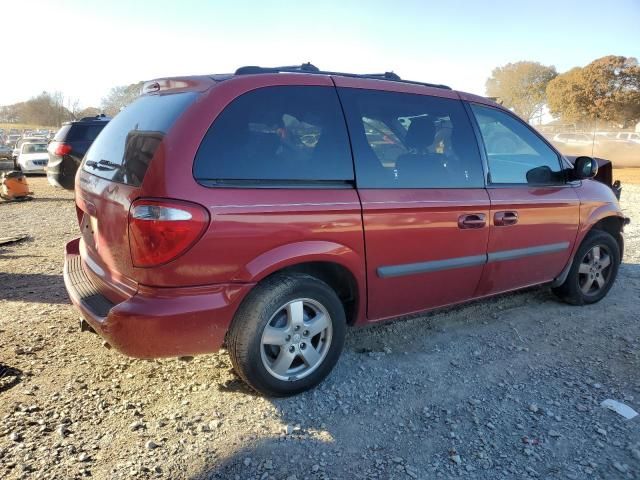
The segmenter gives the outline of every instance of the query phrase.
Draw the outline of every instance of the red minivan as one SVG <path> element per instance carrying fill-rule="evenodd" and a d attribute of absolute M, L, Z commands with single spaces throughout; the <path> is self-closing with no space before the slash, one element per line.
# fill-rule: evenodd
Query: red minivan
<path fill-rule="evenodd" d="M 204 354 L 226 347 L 238 375 L 254 389 L 268 395 L 289 395 L 311 388 L 328 375 L 342 351 L 347 326 L 363 325 L 539 284 L 550 284 L 560 297 L 577 306 L 600 301 L 612 286 L 622 257 L 624 217 L 608 181 L 597 181 L 597 160 L 581 156 L 572 163 L 525 122 L 492 101 L 440 85 L 403 81 L 396 74 L 359 75 L 321 71 L 306 63 L 298 67 L 268 68 L 244 67 L 229 75 L 161 79 L 145 83 L 141 97 L 117 115 L 101 132 L 86 155 L 76 177 L 76 209 L 82 237 L 67 243 L 64 277 L 69 296 L 91 328 L 124 354 L 144 358 Z"/>

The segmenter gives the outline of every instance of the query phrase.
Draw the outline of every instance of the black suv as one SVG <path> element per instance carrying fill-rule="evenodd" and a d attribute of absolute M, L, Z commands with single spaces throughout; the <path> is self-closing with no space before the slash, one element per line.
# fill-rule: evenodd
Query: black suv
<path fill-rule="evenodd" d="M 85 117 L 80 120 L 64 123 L 51 142 L 48 147 L 49 160 L 47 167 L 47 175 L 49 183 L 55 186 L 70 190 L 74 190 L 74 181 L 76 172 L 85 154 L 94 140 L 111 119 L 103 114 L 92 117 Z"/>

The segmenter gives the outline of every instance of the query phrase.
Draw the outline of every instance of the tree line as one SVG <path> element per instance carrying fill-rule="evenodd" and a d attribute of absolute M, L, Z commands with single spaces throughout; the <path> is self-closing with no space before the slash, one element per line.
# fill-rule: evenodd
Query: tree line
<path fill-rule="evenodd" d="M 545 112 L 545 105 L 553 116 L 567 123 L 586 126 L 597 122 L 623 128 L 631 126 L 640 121 L 640 67 L 636 58 L 610 55 L 595 60 L 583 67 L 576 67 L 559 75 L 554 66 L 548 66 L 532 61 L 520 61 L 495 68 L 486 82 L 486 94 L 528 121 L 534 120 Z M 103 113 L 112 117 L 137 97 L 143 82 L 133 84 L 114 87 L 102 99 L 100 107 L 79 108 L 79 101 L 56 92 L 44 92 L 26 101 L 0 107 L 0 122 L 29 124 L 58 127 L 62 122 Z"/>
<path fill-rule="evenodd" d="M 63 122 L 80 119 L 84 117 L 93 116 L 103 113 L 108 116 L 113 116 L 137 97 L 140 91 L 142 82 L 133 84 L 114 87 L 102 99 L 99 107 L 92 106 L 81 108 L 79 99 L 65 96 L 60 92 L 50 92 L 44 91 L 28 100 L 10 105 L 0 106 L 0 123 L 15 123 L 54 127 L 59 127 Z"/>
<path fill-rule="evenodd" d="M 625 128 L 635 125 L 640 119 L 640 67 L 636 58 L 610 55 L 595 60 L 583 67 L 576 67 L 559 75 L 554 66 L 547 66 L 531 61 L 520 61 L 495 68 L 486 82 L 486 94 L 512 110 L 526 120 L 531 121 L 543 114 L 545 105 L 551 114 L 565 123 L 571 123 L 582 126 L 597 124 L 607 124 L 612 127 Z"/>

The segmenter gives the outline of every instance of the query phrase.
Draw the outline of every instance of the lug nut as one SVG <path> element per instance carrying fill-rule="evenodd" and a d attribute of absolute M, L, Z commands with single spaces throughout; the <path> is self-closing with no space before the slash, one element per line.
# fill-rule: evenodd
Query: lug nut
<path fill-rule="evenodd" d="M 289 347 L 289 351 L 290 353 L 294 353 L 295 352 L 295 348 L 293 345 Z"/>
<path fill-rule="evenodd" d="M 307 336 L 309 335 L 309 331 L 308 330 L 304 330 L 306 331 L 303 331 L 303 336 Z"/>
<path fill-rule="evenodd" d="M 298 326 L 297 324 L 294 329 L 296 330 L 294 331 L 298 331 L 300 328 L 299 324 Z"/>
<path fill-rule="evenodd" d="M 306 343 L 302 342 L 301 344 L 300 342 L 300 349 L 303 350 L 306 348 Z"/>
<path fill-rule="evenodd" d="M 285 339 L 287 342 L 290 341 L 291 337 L 291 335 L 287 335 Z"/>

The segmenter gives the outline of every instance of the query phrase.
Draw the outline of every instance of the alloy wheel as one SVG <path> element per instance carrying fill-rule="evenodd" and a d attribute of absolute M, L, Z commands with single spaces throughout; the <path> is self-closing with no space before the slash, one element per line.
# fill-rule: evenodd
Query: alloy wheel
<path fill-rule="evenodd" d="M 612 263 L 612 256 L 607 247 L 603 245 L 595 245 L 584 256 L 580 264 L 578 272 L 578 283 L 583 294 L 591 296 L 596 295 L 608 284 L 610 278 Z"/>
<path fill-rule="evenodd" d="M 321 365 L 327 354 L 331 344 L 333 328 L 331 318 L 326 308 L 318 302 L 312 299 L 305 298 L 292 300 L 279 308 L 266 324 L 261 337 L 261 357 L 264 366 L 269 373 L 280 380 L 292 381 L 301 379 L 309 375 Z"/>

